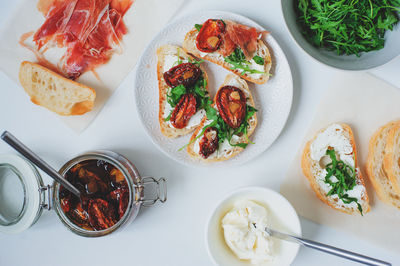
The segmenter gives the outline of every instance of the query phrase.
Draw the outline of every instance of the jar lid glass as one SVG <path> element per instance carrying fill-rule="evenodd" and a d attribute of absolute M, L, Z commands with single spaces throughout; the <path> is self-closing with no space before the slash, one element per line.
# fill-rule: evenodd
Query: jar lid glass
<path fill-rule="evenodd" d="M 42 213 L 44 200 L 44 193 L 42 193 L 44 186 L 41 176 L 33 165 L 19 156 L 8 154 L 0 154 L 0 232 L 9 233 L 18 233 L 27 229 L 36 222 Z"/>

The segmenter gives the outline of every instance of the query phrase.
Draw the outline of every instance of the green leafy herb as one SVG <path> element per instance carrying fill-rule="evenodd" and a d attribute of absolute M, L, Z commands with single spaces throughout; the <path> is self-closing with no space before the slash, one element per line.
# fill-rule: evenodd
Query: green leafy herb
<path fill-rule="evenodd" d="M 194 64 L 198 66 L 205 61 L 204 60 L 204 59 L 197 60 L 195 59 L 188 58 L 189 63 L 190 63 Z"/>
<path fill-rule="evenodd" d="M 170 105 L 171 107 L 175 107 L 179 102 L 179 101 L 184 94 L 186 93 L 187 89 L 181 84 L 171 89 L 170 89 L 167 95 L 167 101 Z"/>
<path fill-rule="evenodd" d="M 256 63 L 260 65 L 264 65 L 264 59 L 261 57 L 257 55 L 256 54 L 253 58 L 253 59 L 255 62 Z"/>
<path fill-rule="evenodd" d="M 254 69 L 251 68 L 251 62 L 247 61 L 243 52 L 239 47 L 236 47 L 233 53 L 230 55 L 224 58 L 224 61 L 232 65 L 231 69 L 233 70 L 238 69 L 242 70 L 242 75 L 247 74 L 245 73 L 254 74 L 265 74 L 266 72 L 261 71 Z"/>
<path fill-rule="evenodd" d="M 170 121 L 170 120 L 173 110 L 172 110 L 168 116 L 164 119 L 165 122 Z"/>
<path fill-rule="evenodd" d="M 195 29 L 196 27 L 197 31 L 200 31 L 203 25 L 201 24 L 195 24 Z"/>
<path fill-rule="evenodd" d="M 346 192 L 353 189 L 356 184 L 356 173 L 355 169 L 341 161 L 336 159 L 335 149 L 327 149 L 326 154 L 331 158 L 331 163 L 327 164 L 325 168 L 327 172 L 324 182 L 332 187 L 330 191 L 326 194 L 327 196 L 336 195 L 346 204 L 353 202 L 357 204 L 358 209 L 363 216 L 362 208 L 357 199 L 349 196 Z M 337 181 L 332 181 L 331 178 L 332 176 L 336 177 Z"/>
<path fill-rule="evenodd" d="M 299 23 L 302 28 L 302 33 L 312 45 L 329 50 L 334 51 L 339 55 L 345 54 L 348 55 L 354 54 L 360 57 L 362 52 L 367 52 L 384 48 L 384 35 L 387 30 L 393 30 L 393 26 L 399 21 L 400 1 L 396 0 L 340 0 L 336 1 L 324 0 L 295 0 L 295 7 Z"/>

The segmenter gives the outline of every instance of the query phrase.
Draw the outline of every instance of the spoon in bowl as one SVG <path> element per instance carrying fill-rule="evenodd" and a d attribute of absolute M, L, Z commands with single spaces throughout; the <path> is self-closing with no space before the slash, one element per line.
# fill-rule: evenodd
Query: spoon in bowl
<path fill-rule="evenodd" d="M 51 177 L 58 182 L 69 191 L 75 195 L 80 198 L 82 193 L 76 188 L 62 176 L 53 168 L 27 147 L 14 136 L 10 133 L 5 130 L 1 136 L 1 140 L 2 139 L 22 155 L 31 162 L 42 170 Z"/>
<path fill-rule="evenodd" d="M 287 241 L 293 242 L 311 248 L 327 253 L 347 259 L 363 264 L 367 265 L 380 266 L 391 266 L 392 264 L 387 262 L 356 253 L 328 245 L 314 241 L 309 240 L 299 237 L 280 232 L 267 227 L 264 230 L 271 236 L 277 238 Z M 256 229 L 256 225 L 254 222 L 253 225 Z"/>

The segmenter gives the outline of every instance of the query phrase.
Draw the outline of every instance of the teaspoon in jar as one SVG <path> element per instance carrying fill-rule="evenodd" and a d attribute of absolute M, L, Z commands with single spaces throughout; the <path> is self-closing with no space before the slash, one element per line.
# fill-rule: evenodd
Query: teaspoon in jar
<path fill-rule="evenodd" d="M 62 176 L 53 168 L 27 147 L 21 142 L 17 138 L 7 131 L 4 131 L 0 138 L 2 139 L 22 155 L 31 162 L 42 170 L 51 177 L 58 182 L 69 191 L 75 195 L 80 198 L 82 193 L 76 188 Z"/>

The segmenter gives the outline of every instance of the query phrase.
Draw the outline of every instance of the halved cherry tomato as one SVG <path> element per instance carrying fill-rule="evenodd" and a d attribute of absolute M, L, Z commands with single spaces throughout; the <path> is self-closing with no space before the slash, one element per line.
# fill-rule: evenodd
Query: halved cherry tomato
<path fill-rule="evenodd" d="M 189 119 L 196 113 L 196 108 L 197 102 L 195 96 L 191 93 L 187 93 L 182 96 L 179 102 L 175 107 L 175 108 L 172 113 L 170 120 L 172 124 L 175 128 L 181 129 L 185 127 L 188 123 Z"/>
<path fill-rule="evenodd" d="M 219 143 L 218 144 L 219 139 L 218 134 L 218 130 L 214 127 L 210 127 L 205 130 L 205 131 L 203 136 L 199 143 L 200 149 L 199 154 L 205 159 L 206 159 L 213 153 L 218 149 Z"/>
<path fill-rule="evenodd" d="M 181 84 L 187 87 L 194 85 L 196 82 L 200 77 L 202 72 L 200 68 L 195 65 L 191 63 L 182 63 L 172 68 L 166 72 L 164 74 L 164 80 L 166 81 L 167 85 L 173 88 Z"/>
<path fill-rule="evenodd" d="M 224 86 L 217 92 L 216 99 L 216 104 L 219 111 L 220 115 L 225 122 L 229 127 L 234 128 L 238 128 L 242 123 L 246 113 L 246 98 L 243 91 L 233 86 Z"/>
<path fill-rule="evenodd" d="M 196 38 L 196 45 L 199 50 L 203 52 L 209 53 L 218 50 L 219 46 L 221 45 L 222 39 L 222 35 L 225 31 L 226 26 L 225 25 L 223 21 L 218 19 L 208 19 L 202 26 L 202 27 Z"/>

